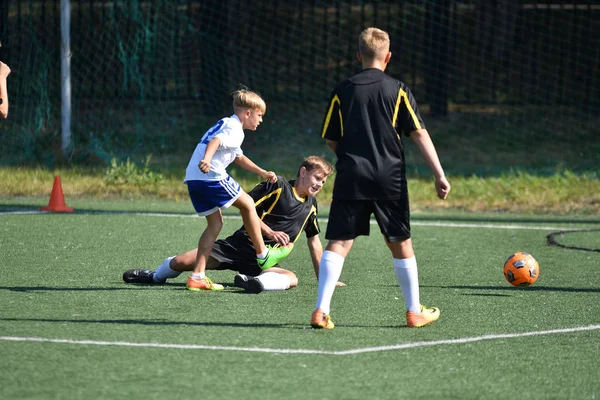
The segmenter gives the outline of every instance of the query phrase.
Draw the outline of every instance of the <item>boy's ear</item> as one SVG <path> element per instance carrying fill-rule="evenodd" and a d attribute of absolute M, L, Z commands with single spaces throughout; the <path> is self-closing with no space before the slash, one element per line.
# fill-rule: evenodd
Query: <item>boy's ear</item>
<path fill-rule="evenodd" d="M 389 62 L 391 58 L 392 54 L 393 53 L 389 52 L 386 54 L 385 61 L 386 64 L 389 63 Z"/>
<path fill-rule="evenodd" d="M 307 172 L 307 171 L 306 167 L 302 166 L 300 169 L 299 174 L 299 176 L 303 178 L 304 177 L 306 176 Z"/>
<path fill-rule="evenodd" d="M 356 54 L 356 56 L 359 62 L 362 62 L 362 57 L 359 51 L 357 51 Z"/>

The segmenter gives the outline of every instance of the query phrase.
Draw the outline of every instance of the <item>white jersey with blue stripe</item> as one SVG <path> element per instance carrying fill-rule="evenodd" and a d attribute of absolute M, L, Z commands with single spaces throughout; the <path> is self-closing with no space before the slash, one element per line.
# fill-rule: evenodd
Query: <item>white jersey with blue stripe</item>
<path fill-rule="evenodd" d="M 206 132 L 198 144 L 190 160 L 186 169 L 185 183 L 192 180 L 213 181 L 223 180 L 229 176 L 226 169 L 236 158 L 244 155 L 241 146 L 244 139 L 244 133 L 240 119 L 235 115 L 221 119 Z M 210 171 L 206 174 L 201 171 L 198 164 L 204 157 L 208 143 L 217 136 L 222 142 L 212 158 Z"/>

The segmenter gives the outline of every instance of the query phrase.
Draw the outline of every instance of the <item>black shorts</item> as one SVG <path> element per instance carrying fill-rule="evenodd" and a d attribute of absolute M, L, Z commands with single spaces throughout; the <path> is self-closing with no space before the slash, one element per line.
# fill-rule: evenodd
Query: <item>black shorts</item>
<path fill-rule="evenodd" d="M 370 218 L 373 213 L 384 238 L 389 242 L 400 242 L 410 238 L 410 217 L 408 196 L 392 200 L 332 200 L 326 234 L 326 240 L 351 240 L 361 235 L 369 236 L 370 231 Z"/>
<path fill-rule="evenodd" d="M 236 271 L 243 274 L 253 276 L 258 276 L 262 271 L 258 265 L 256 259 L 256 253 L 254 248 L 246 237 L 234 235 L 225 239 L 216 241 L 211 252 L 210 256 L 216 259 L 220 264 L 214 269 L 221 270 L 229 270 Z M 274 267 L 280 267 L 277 263 Z"/>

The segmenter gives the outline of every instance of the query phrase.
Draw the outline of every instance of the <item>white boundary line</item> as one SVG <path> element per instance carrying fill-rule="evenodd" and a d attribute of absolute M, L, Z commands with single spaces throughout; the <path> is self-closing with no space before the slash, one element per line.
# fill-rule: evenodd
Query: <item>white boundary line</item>
<path fill-rule="evenodd" d="M 411 226 L 453 227 L 458 228 L 475 228 L 498 229 L 521 230 L 567 231 L 574 231 L 584 229 L 584 227 L 563 227 L 535 225 L 496 224 L 480 223 L 437 222 L 433 221 L 416 221 L 412 220 Z M 99 211 L 95 212 L 77 213 L 80 215 L 92 215 L 96 214 L 101 215 L 133 215 L 138 216 L 161 217 L 190 218 L 199 218 L 196 214 L 153 213 L 151 212 L 144 213 L 136 212 L 105 212 Z M 49 212 L 33 210 L 21 211 L 17 210 L 15 211 L 8 211 L 4 212 L 0 211 L 0 216 L 5 215 L 24 215 L 49 214 Z M 228 219 L 241 220 L 240 215 L 223 215 L 223 219 Z M 321 222 L 328 223 L 328 218 L 319 218 Z M 376 221 L 372 219 L 370 224 L 377 225 Z M 576 222 L 569 222 L 567 224 L 576 225 Z"/>
<path fill-rule="evenodd" d="M 492 334 L 480 336 L 452 339 L 415 342 L 392 345 L 362 348 L 339 351 L 332 351 L 305 349 L 285 349 L 250 347 L 218 346 L 204 345 L 151 343 L 117 342 L 86 340 L 60 339 L 33 337 L 22 337 L 0 336 L 0 341 L 54 343 L 78 345 L 114 346 L 135 347 L 177 349 L 200 350 L 213 350 L 289 354 L 330 355 L 347 355 L 377 352 L 408 349 L 440 345 L 460 344 L 478 342 L 489 340 L 517 338 L 535 336 L 559 334 L 585 331 L 600 330 L 600 324 L 579 327 L 507 334 Z"/>

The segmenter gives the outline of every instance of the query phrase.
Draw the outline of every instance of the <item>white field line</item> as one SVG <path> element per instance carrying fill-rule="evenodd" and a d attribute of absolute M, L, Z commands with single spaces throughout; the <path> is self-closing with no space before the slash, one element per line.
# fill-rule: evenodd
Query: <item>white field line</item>
<path fill-rule="evenodd" d="M 523 230 L 565 231 L 582 229 L 584 228 L 546 226 L 540 225 L 491 224 L 483 223 L 470 223 L 448 222 L 422 221 L 413 221 L 411 221 L 411 226 L 453 227 L 458 228 L 475 228 L 498 229 Z M 161 217 L 190 218 L 198 218 L 197 214 L 150 213 L 130 212 L 116 213 L 106 212 L 98 211 L 100 212 L 78 213 L 81 214 L 132 215 L 140 216 Z M 12 211 L 0 212 L 0 216 L 5 215 L 22 215 L 45 214 L 49 212 L 45 211 L 39 211 L 35 210 L 19 211 Z M 223 219 L 241 220 L 240 215 L 223 215 Z M 319 218 L 321 222 L 328 223 L 328 218 Z M 370 223 L 375 226 L 377 223 L 373 218 Z"/>
<path fill-rule="evenodd" d="M 288 354 L 329 355 L 347 355 L 418 348 L 430 346 L 460 344 L 478 342 L 489 340 L 507 339 L 536 336 L 560 334 L 596 330 L 600 329 L 600 324 L 579 327 L 507 334 L 492 334 L 481 336 L 452 339 L 415 342 L 392 345 L 360 348 L 340 351 L 333 351 L 306 349 L 286 349 L 251 347 L 218 346 L 206 345 L 180 344 L 148 343 L 98 341 L 91 340 L 55 339 L 49 338 L 0 336 L 1 341 L 52 343 L 76 345 L 113 346 L 174 349 L 231 351 Z"/>

